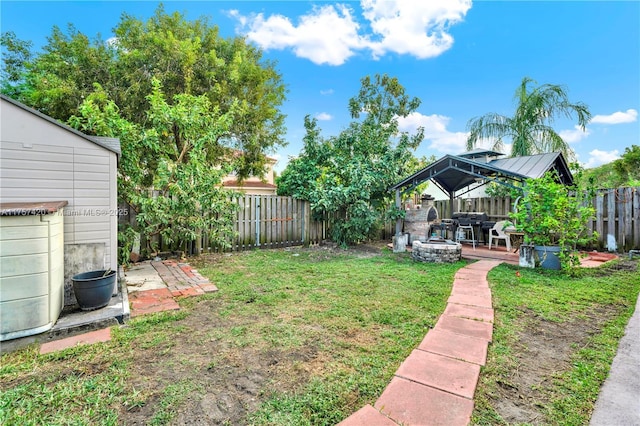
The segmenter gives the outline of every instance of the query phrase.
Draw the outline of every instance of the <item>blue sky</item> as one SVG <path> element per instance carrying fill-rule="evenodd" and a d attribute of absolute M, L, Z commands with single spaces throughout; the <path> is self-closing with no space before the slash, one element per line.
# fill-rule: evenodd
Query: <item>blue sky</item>
<path fill-rule="evenodd" d="M 514 109 L 513 93 L 525 75 L 540 83 L 565 84 L 571 100 L 585 102 L 594 116 L 585 133 L 575 128 L 575 121 L 558 119 L 553 126 L 572 147 L 583 165 L 591 167 L 612 161 L 633 144 L 640 144 L 640 1 L 573 1 L 555 2 L 489 1 L 475 2 L 452 0 L 445 2 L 406 0 L 364 0 L 359 1 L 226 1 L 164 2 L 166 12 L 180 11 L 190 20 L 205 16 L 219 28 L 222 36 L 242 35 L 265 50 L 265 58 L 275 60 L 288 89 L 288 98 L 282 109 L 286 116 L 288 146 L 270 154 L 279 159 L 276 170 L 281 171 L 290 157 L 299 154 L 304 133 L 303 119 L 306 114 L 317 117 L 325 136 L 335 135 L 349 123 L 348 99 L 356 94 L 363 76 L 383 72 L 398 78 L 409 94 L 422 100 L 418 113 L 400 123 L 402 128 L 411 131 L 421 124 L 427 136 L 415 154 L 440 156 L 463 153 L 468 119 L 490 112 L 511 115 Z M 22 40 L 31 40 L 36 48 L 43 46 L 54 24 L 64 28 L 69 22 L 91 38 L 99 33 L 106 41 L 124 12 L 142 19 L 150 17 L 159 3 L 152 1 L 130 2 L 106 1 L 34 2 L 1 0 L 1 31 L 14 31 Z"/>

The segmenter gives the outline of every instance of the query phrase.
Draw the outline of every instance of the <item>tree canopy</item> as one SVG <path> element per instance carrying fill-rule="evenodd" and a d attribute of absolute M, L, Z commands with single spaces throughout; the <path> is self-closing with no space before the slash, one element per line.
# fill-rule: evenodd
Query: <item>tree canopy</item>
<path fill-rule="evenodd" d="M 584 131 L 586 125 L 592 117 L 587 106 L 582 102 L 573 103 L 569 101 L 567 90 L 561 85 L 545 84 L 535 87 L 530 87 L 534 80 L 524 77 L 520 85 L 515 92 L 516 109 L 512 117 L 491 113 L 470 119 L 466 127 L 470 133 L 467 142 L 467 150 L 473 149 L 481 139 L 489 139 L 494 141 L 493 149 L 499 151 L 503 150 L 505 139 L 510 140 L 512 144 L 511 156 L 523 156 L 551 152 L 562 152 L 569 161 L 573 160 L 575 156 L 571 148 L 553 128 L 552 124 L 558 115 L 570 118 L 576 117 L 580 128 Z"/>
<path fill-rule="evenodd" d="M 152 80 L 153 90 L 148 97 L 150 107 L 147 112 L 147 121 L 152 125 L 143 127 L 122 117 L 118 108 L 100 87 L 81 104 L 78 115 L 70 118 L 70 124 L 84 132 L 120 138 L 123 154 L 120 163 L 118 179 L 118 195 L 135 210 L 138 228 L 147 239 L 160 235 L 165 243 L 177 248 L 183 243 L 197 239 L 202 232 L 206 232 L 212 244 L 224 247 L 231 232 L 231 214 L 233 210 L 228 194 L 219 185 L 222 178 L 231 171 L 230 165 L 222 159 L 216 163 L 210 162 L 211 152 L 219 150 L 216 142 L 221 136 L 229 131 L 235 107 L 223 114 L 219 108 L 211 106 L 209 99 L 204 95 L 175 94 L 170 105 L 158 80 Z M 129 247 L 133 235 L 125 229 L 119 236 L 122 247 Z M 158 250 L 153 240 L 149 240 L 149 250 Z M 125 261 L 129 254 L 126 249 L 120 261 Z"/>
<path fill-rule="evenodd" d="M 581 170 L 576 176 L 582 186 L 588 185 L 603 189 L 605 188 L 609 189 L 627 186 L 630 187 L 636 187 L 640 186 L 640 145 L 633 145 L 625 148 L 625 151 L 620 158 L 610 163 L 604 164 L 598 167 Z"/>
<path fill-rule="evenodd" d="M 284 116 L 279 109 L 286 96 L 286 89 L 275 63 L 263 59 L 261 50 L 245 42 L 243 38 L 221 38 L 217 27 L 204 18 L 191 21 L 178 12 L 167 14 L 161 4 L 146 22 L 124 13 L 114 29 L 116 38 L 106 41 L 99 35 L 92 39 L 69 25 L 66 32 L 55 26 L 42 52 L 34 54 L 29 43 L 18 40 L 13 33 L 3 34 L 3 92 L 40 111 L 64 122 L 78 113 L 82 103 L 94 90 L 94 83 L 98 83 L 118 108 L 122 117 L 134 123 L 144 125 L 150 105 L 147 96 L 153 91 L 152 80 L 159 80 L 168 103 L 173 103 L 176 94 L 203 95 L 222 113 L 232 112 L 230 130 L 219 137 L 225 139 L 224 145 L 243 154 L 234 158 L 234 167 L 240 178 L 261 174 L 266 164 L 266 154 L 284 144 Z"/>
<path fill-rule="evenodd" d="M 332 239 L 341 244 L 349 244 L 366 240 L 382 221 L 384 213 L 390 206 L 390 195 L 388 188 L 406 174 L 412 172 L 417 163 L 412 153 L 423 139 L 423 128 L 413 136 L 398 129 L 398 117 L 405 117 L 418 108 L 421 100 L 408 96 L 397 78 L 384 75 L 362 77 L 359 93 L 349 100 L 349 111 L 353 120 L 348 127 L 336 136 L 323 138 L 315 120 L 307 116 L 305 122 L 306 133 L 301 154 L 291 161 L 278 180 L 278 193 L 309 200 L 314 213 L 328 220 Z"/>
<path fill-rule="evenodd" d="M 284 144 L 284 115 L 279 111 L 287 90 L 274 63 L 264 60 L 260 50 L 238 37 L 225 39 L 219 36 L 218 29 L 203 18 L 191 22 L 180 13 L 166 14 L 161 4 L 146 22 L 124 13 L 114 30 L 116 37 L 105 42 L 98 34 L 93 40 L 69 25 L 66 32 L 54 27 L 41 53 L 31 53 L 31 44 L 17 39 L 13 33 L 3 34 L 1 41 L 3 46 L 2 91 L 21 102 L 89 134 L 120 138 L 122 153 L 119 163 L 118 194 L 136 211 L 138 228 L 147 238 L 157 235 L 176 248 L 183 242 L 195 240 L 201 232 L 207 232 L 213 245 L 224 245 L 230 229 L 231 206 L 228 193 L 220 188 L 222 178 L 233 171 L 239 179 L 263 174 L 269 152 Z M 133 233 L 123 229 L 119 234 L 123 247 L 130 244 Z"/>

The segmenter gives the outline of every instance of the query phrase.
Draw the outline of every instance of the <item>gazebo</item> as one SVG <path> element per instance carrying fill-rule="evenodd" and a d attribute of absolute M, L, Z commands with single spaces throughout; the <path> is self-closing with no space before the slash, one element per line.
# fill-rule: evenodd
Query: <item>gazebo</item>
<path fill-rule="evenodd" d="M 390 191 L 395 191 L 395 204 L 398 209 L 402 208 L 401 194 L 412 190 L 420 184 L 428 180 L 432 182 L 442 191 L 449 196 L 451 213 L 453 211 L 454 199 L 490 182 L 513 187 L 515 182 L 523 182 L 529 178 L 539 178 L 549 171 L 555 171 L 558 177 L 563 184 L 569 185 L 573 183 L 573 178 L 563 154 L 558 152 L 516 157 L 505 158 L 503 154 L 495 151 L 480 149 L 476 149 L 459 155 L 446 155 L 424 168 L 407 177 L 390 188 Z M 402 231 L 402 219 L 397 219 L 395 232 L 397 241 Z"/>

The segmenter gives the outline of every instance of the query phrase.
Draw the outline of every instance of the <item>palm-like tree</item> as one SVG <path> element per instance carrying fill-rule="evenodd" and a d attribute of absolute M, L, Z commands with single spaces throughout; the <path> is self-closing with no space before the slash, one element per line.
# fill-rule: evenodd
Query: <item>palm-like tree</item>
<path fill-rule="evenodd" d="M 570 119 L 577 115 L 578 124 L 583 131 L 591 118 L 591 114 L 586 104 L 580 102 L 576 103 L 571 103 L 564 87 L 558 85 L 546 84 L 530 89 L 529 85 L 536 82 L 530 78 L 524 77 L 514 96 L 517 103 L 517 108 L 513 117 L 508 117 L 495 113 L 490 113 L 468 120 L 467 129 L 470 133 L 467 142 L 467 150 L 473 149 L 480 139 L 495 139 L 493 149 L 499 151 L 503 148 L 504 138 L 509 138 L 512 143 L 511 157 L 523 156 L 549 152 L 562 152 L 570 161 L 575 159 L 574 153 L 569 146 L 551 126 L 556 116 L 561 115 Z"/>

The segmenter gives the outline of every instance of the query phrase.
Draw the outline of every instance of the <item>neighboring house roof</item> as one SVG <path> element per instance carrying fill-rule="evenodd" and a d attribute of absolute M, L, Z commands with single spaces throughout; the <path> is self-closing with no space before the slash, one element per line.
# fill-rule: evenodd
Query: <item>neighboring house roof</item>
<path fill-rule="evenodd" d="M 121 148 L 119 138 L 114 138 L 100 137 L 87 135 L 51 117 L 25 105 L 5 95 L 0 94 L 0 98 L 53 124 L 80 137 L 117 154 L 119 158 L 121 155 Z"/>
<path fill-rule="evenodd" d="M 504 181 L 523 181 L 528 178 L 538 178 L 551 169 L 557 171 L 562 183 L 569 184 L 573 183 L 573 177 L 562 154 L 558 152 L 554 153 L 491 160 L 487 163 L 472 160 L 461 156 L 447 155 L 394 185 L 389 190 L 395 190 L 414 187 L 427 180 L 431 180 L 442 190 L 450 195 L 474 183 L 478 178 L 482 179 L 489 177 Z"/>
<path fill-rule="evenodd" d="M 228 180 L 223 182 L 223 186 L 228 187 L 257 188 L 274 189 L 278 186 L 266 182 L 258 181 L 244 181 L 240 183 L 236 180 Z"/>

